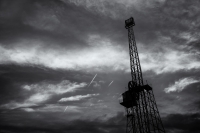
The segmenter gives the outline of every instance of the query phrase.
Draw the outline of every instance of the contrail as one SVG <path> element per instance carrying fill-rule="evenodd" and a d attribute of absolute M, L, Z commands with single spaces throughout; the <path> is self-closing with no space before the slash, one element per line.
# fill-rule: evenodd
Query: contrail
<path fill-rule="evenodd" d="M 67 106 L 64 111 L 65 112 L 68 107 L 69 106 Z"/>
<path fill-rule="evenodd" d="M 97 75 L 98 74 L 96 74 L 88 86 L 88 88 L 93 81 Z"/>
<path fill-rule="evenodd" d="M 109 87 L 113 82 L 112 80 L 108 86 Z"/>

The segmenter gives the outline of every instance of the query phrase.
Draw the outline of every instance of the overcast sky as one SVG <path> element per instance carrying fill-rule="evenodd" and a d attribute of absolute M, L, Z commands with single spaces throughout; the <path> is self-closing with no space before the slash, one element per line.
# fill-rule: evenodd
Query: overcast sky
<path fill-rule="evenodd" d="M 131 79 L 128 43 L 128 32 L 125 28 L 124 21 L 132 16 L 135 21 L 134 31 L 143 73 L 144 82 L 152 86 L 157 104 L 165 129 L 169 133 L 200 133 L 200 127 L 200 45 L 200 0 L 126 0 L 0 0 L 0 102 L 0 133 L 94 133 L 125 133 L 126 122 L 125 111 L 123 107 L 119 103 L 119 97 L 127 88 L 128 83 Z"/>

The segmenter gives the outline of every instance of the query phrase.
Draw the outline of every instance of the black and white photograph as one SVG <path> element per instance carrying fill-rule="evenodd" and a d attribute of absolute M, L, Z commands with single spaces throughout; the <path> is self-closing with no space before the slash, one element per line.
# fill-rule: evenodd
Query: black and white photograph
<path fill-rule="evenodd" d="M 0 0 L 0 133 L 200 133 L 200 0 Z"/>

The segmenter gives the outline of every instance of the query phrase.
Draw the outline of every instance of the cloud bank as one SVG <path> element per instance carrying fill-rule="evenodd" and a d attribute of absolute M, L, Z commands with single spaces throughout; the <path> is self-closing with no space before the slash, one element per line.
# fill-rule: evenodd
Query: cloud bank
<path fill-rule="evenodd" d="M 186 87 L 191 84 L 195 83 L 200 82 L 200 80 L 194 79 L 190 77 L 186 77 L 186 78 L 179 79 L 178 81 L 174 81 L 176 82 L 163 90 L 167 93 L 173 92 L 177 92 L 175 91 L 180 92 Z"/>

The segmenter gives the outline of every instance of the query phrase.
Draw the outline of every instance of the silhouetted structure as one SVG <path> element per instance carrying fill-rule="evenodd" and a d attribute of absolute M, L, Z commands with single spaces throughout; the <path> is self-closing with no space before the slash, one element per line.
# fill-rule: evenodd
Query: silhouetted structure
<path fill-rule="evenodd" d="M 127 114 L 127 120 L 126 133 L 165 133 L 165 131 L 159 114 L 154 96 L 152 88 L 148 85 L 144 85 L 143 82 L 142 72 L 136 44 L 134 35 L 133 26 L 135 25 L 133 17 L 131 17 L 131 18 L 125 21 L 125 28 L 128 29 L 129 48 L 130 60 L 130 64 L 132 80 L 128 84 L 128 90 L 122 94 L 123 99 L 124 100 L 119 103 L 125 107 Z"/>

